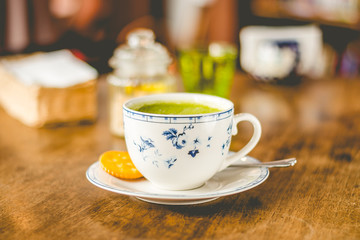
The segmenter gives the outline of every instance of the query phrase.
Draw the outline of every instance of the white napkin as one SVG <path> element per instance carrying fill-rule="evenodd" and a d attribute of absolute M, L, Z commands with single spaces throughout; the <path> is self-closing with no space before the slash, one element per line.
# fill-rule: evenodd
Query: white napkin
<path fill-rule="evenodd" d="M 98 74 L 96 70 L 86 63 L 78 59 L 68 50 L 53 51 L 55 52 L 37 54 L 17 60 L 1 60 L 1 62 L 6 69 L 10 72 L 21 82 L 26 85 L 34 85 L 52 88 L 65 88 L 97 78 Z"/>

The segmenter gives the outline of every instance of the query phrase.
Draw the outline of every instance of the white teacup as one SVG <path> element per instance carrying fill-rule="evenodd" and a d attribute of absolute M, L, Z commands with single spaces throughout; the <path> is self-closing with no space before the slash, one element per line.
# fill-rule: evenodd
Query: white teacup
<path fill-rule="evenodd" d="M 226 99 L 210 95 L 190 93 L 170 93 L 151 95 L 134 98 L 124 103 L 123 108 L 125 139 L 128 151 L 135 165 L 145 178 L 157 187 L 170 190 L 183 190 L 196 188 L 201 186 L 214 175 L 250 152 L 257 144 L 261 135 L 261 125 L 257 118 L 248 113 L 241 113 L 234 116 L 234 106 L 232 102 Z M 131 108 L 143 103 L 156 102 L 154 101 L 170 102 L 193 102 L 214 107 L 221 110 L 214 113 L 187 115 L 168 115 L 139 112 Z M 252 138 L 241 150 L 230 156 L 228 154 L 232 136 L 237 134 L 236 125 L 241 121 L 249 121 L 253 126 L 254 130 Z"/>

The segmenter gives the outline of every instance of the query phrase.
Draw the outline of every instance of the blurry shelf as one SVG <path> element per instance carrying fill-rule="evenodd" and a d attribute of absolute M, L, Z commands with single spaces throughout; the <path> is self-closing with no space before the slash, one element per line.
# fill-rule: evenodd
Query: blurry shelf
<path fill-rule="evenodd" d="M 252 10 L 254 14 L 261 17 L 276 18 L 283 18 L 317 23 L 327 25 L 358 30 L 360 30 L 360 0 L 345 0 L 340 2 L 335 0 L 321 1 L 280 0 L 252 0 Z"/>

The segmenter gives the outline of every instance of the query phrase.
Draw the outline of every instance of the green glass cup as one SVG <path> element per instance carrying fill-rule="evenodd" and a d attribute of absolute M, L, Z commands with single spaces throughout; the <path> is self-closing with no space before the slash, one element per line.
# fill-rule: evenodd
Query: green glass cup
<path fill-rule="evenodd" d="M 234 45 L 226 43 L 212 43 L 206 48 L 196 48 L 180 49 L 178 53 L 178 58 L 179 68 L 183 83 L 185 92 L 192 92 L 209 94 L 218 96 L 228 98 L 230 94 L 231 87 L 236 69 L 237 49 Z"/>

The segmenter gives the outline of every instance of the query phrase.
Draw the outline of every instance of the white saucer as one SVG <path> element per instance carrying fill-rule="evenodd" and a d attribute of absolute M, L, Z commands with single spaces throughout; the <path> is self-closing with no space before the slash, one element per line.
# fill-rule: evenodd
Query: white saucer
<path fill-rule="evenodd" d="M 266 180 L 269 175 L 269 170 L 264 167 L 245 168 L 237 167 L 230 167 L 218 173 L 201 187 L 195 189 L 182 191 L 172 191 L 160 189 L 155 187 L 147 180 L 143 178 L 138 180 L 124 180 L 114 177 L 102 170 L 98 161 L 90 166 L 86 173 L 87 179 L 93 184 L 98 187 L 117 193 L 130 196 L 134 196 L 143 201 L 159 204 L 170 205 L 187 205 L 198 204 L 212 201 L 218 198 L 242 192 L 248 190 L 257 186 Z M 247 156 L 238 161 L 245 162 L 259 162 L 258 160 L 248 156 Z"/>

